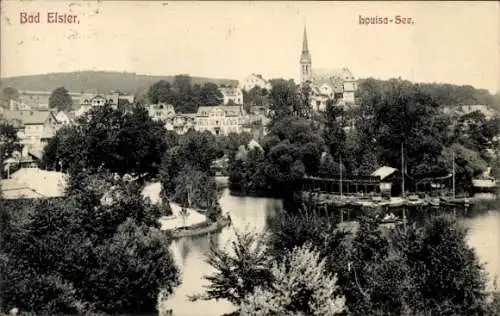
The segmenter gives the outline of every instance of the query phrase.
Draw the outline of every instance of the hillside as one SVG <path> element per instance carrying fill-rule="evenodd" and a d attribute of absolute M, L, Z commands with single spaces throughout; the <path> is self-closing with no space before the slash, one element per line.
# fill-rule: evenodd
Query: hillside
<path fill-rule="evenodd" d="M 142 75 L 134 73 L 106 71 L 76 71 L 78 72 L 58 73 L 2 78 L 0 89 L 9 86 L 19 90 L 51 91 L 58 87 L 63 86 L 68 90 L 72 92 L 91 91 L 108 92 L 114 90 L 118 90 L 124 93 L 133 94 L 143 91 L 155 82 L 161 80 L 173 81 L 174 76 L 156 76 Z M 208 82 L 212 82 L 217 84 L 236 85 L 238 80 L 224 79 L 219 79 L 199 77 L 192 77 L 193 83 L 202 84 Z"/>

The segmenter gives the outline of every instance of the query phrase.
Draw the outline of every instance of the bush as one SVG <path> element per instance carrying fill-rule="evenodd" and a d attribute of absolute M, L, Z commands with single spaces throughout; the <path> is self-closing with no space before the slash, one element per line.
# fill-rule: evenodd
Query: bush
<path fill-rule="evenodd" d="M 168 248 L 170 240 L 156 228 L 160 209 L 145 202 L 135 183 L 112 182 L 94 175 L 83 180 L 80 188 L 69 191 L 69 196 L 60 199 L 34 200 L 22 204 L 16 203 L 6 204 L 10 207 L 22 206 L 22 209 L 11 209 L 6 211 L 8 221 L 0 254 L 3 263 L 2 272 L 6 271 L 5 275 L 1 311 L 16 307 L 21 310 L 38 314 L 78 314 L 100 312 L 113 313 L 154 311 L 160 288 L 169 295 L 179 282 L 177 269 Z"/>
<path fill-rule="evenodd" d="M 319 252 L 312 250 L 310 244 L 302 247 L 297 247 L 289 254 L 285 256 L 283 261 L 279 263 L 274 263 L 271 270 L 274 282 L 270 285 L 257 287 L 254 293 L 249 294 L 241 304 L 241 315 L 322 315 L 337 315 L 345 311 L 345 301 L 344 297 L 336 295 L 338 288 L 336 284 L 336 277 L 328 273 L 325 268 L 325 259 L 321 260 Z"/>
<path fill-rule="evenodd" d="M 241 233 L 236 231 L 236 240 L 232 242 L 232 246 L 229 251 L 219 249 L 212 242 L 207 261 L 215 270 L 215 274 L 204 277 L 210 282 L 203 297 L 204 299 L 225 299 L 238 306 L 246 296 L 253 292 L 254 288 L 267 284 L 271 281 L 270 260 L 265 243 L 265 237 L 251 232 L 245 232 Z"/>

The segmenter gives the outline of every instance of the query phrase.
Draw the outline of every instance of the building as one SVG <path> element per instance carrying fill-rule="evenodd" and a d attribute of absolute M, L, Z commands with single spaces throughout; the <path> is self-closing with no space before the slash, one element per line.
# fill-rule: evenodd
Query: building
<path fill-rule="evenodd" d="M 166 125 L 167 130 L 172 130 L 179 134 L 183 134 L 190 130 L 198 130 L 197 121 L 197 113 L 187 113 L 185 114 L 181 113 L 176 115 L 172 118 L 167 120 Z"/>
<path fill-rule="evenodd" d="M 50 111 L 20 111 L 6 110 L 3 115 L 3 119 L 13 125 L 17 130 L 19 138 L 23 147 L 21 157 L 25 157 L 32 156 L 40 160 L 44 148 L 50 138 L 52 138 L 60 125 L 57 120 L 54 112 Z"/>
<path fill-rule="evenodd" d="M 375 170 L 371 175 L 372 177 L 376 177 L 380 179 L 380 183 L 379 185 L 380 191 L 383 196 L 389 196 L 393 195 L 394 191 L 394 187 L 398 179 L 399 173 L 398 169 L 391 167 L 387 166 L 383 166 Z"/>
<path fill-rule="evenodd" d="M 215 135 L 227 135 L 232 132 L 235 133 L 242 133 L 242 124 L 246 123 L 246 116 L 241 107 L 237 106 L 200 106 L 196 116 L 196 129 L 203 132 L 207 130 L 211 132 Z"/>
<path fill-rule="evenodd" d="M 259 74 L 251 74 L 251 75 L 244 79 L 239 82 L 238 88 L 242 90 L 247 92 L 256 87 L 258 87 L 262 89 L 271 90 L 271 84 L 266 80 Z"/>
<path fill-rule="evenodd" d="M 20 110 L 28 108 L 32 109 L 41 108 L 49 108 L 49 101 L 52 91 L 41 91 L 27 90 L 18 91 L 20 92 L 17 100 L 11 100 L 11 108 L 14 109 Z M 74 105 L 78 105 L 84 93 L 69 92 L 69 94 L 72 99 Z"/>
<path fill-rule="evenodd" d="M 311 87 L 311 107 L 315 110 L 322 111 L 326 109 L 327 100 L 333 100 L 339 104 L 355 104 L 355 93 L 357 88 L 356 81 L 351 71 L 345 67 L 338 69 L 312 69 L 312 58 L 308 46 L 306 29 L 304 28 L 303 42 L 300 60 L 300 76 L 301 84 L 309 84 Z"/>
<path fill-rule="evenodd" d="M 59 125 L 60 126 L 64 126 L 69 125 L 73 123 L 73 114 L 70 112 L 64 111 L 60 111 L 55 114 L 55 117 Z"/>
<path fill-rule="evenodd" d="M 1 180 L 3 198 L 8 199 L 48 198 L 63 197 L 66 185 L 66 177 L 63 173 L 52 171 L 47 171 L 36 168 L 22 168 L 11 175 L 9 179 Z"/>
<path fill-rule="evenodd" d="M 176 114 L 175 111 L 174 106 L 170 104 L 160 103 L 158 104 L 153 104 L 146 106 L 149 115 L 153 120 L 158 121 L 162 121 L 166 122 L 173 118 Z"/>
<path fill-rule="evenodd" d="M 240 88 L 226 87 L 220 87 L 219 89 L 223 96 L 223 104 L 226 105 L 232 105 L 230 104 L 237 105 L 242 105 L 243 103 L 243 93 L 241 89 Z"/>

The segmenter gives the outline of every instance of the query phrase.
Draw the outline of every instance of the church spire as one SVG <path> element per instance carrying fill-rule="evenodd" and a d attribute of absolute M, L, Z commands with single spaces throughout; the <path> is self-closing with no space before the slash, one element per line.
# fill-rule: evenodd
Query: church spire
<path fill-rule="evenodd" d="M 308 47 L 307 34 L 306 30 L 306 26 L 304 26 L 303 41 L 303 45 L 302 52 L 305 53 L 309 53 Z"/>
<path fill-rule="evenodd" d="M 300 59 L 301 78 L 301 82 L 303 83 L 310 80 L 311 78 L 312 72 L 311 65 L 312 67 L 312 62 L 310 53 L 308 47 L 307 34 L 306 30 L 306 26 L 304 26 L 303 43 L 302 47 L 302 51 Z"/>

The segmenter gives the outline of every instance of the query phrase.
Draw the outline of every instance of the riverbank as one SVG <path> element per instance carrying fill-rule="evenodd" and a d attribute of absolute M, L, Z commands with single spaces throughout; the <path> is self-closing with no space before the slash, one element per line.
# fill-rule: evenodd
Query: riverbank
<path fill-rule="evenodd" d="M 209 222 L 208 220 L 199 224 L 188 227 L 182 227 L 171 231 L 172 238 L 175 239 L 186 237 L 193 237 L 205 235 L 211 233 L 217 233 L 221 231 L 225 227 L 231 225 L 231 220 L 229 216 L 220 216 L 216 222 Z"/>

